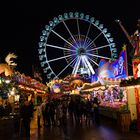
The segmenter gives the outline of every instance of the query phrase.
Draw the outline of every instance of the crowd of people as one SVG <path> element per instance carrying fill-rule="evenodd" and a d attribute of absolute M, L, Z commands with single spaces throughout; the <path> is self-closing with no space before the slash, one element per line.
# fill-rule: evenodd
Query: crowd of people
<path fill-rule="evenodd" d="M 39 105 L 37 110 L 38 114 L 38 127 L 40 127 L 40 119 L 42 116 L 44 126 L 50 127 L 55 125 L 56 126 L 62 126 L 66 123 L 68 118 L 70 118 L 68 119 L 74 123 L 74 124 L 79 125 L 83 123 L 88 124 L 90 124 L 90 120 L 92 120 L 93 123 L 99 125 L 100 121 L 99 112 L 99 105 L 100 103 L 96 97 L 92 100 L 84 100 L 79 97 L 80 98 L 71 98 L 67 100 L 62 100 L 58 99 L 54 100 L 48 100 L 43 102 Z"/>

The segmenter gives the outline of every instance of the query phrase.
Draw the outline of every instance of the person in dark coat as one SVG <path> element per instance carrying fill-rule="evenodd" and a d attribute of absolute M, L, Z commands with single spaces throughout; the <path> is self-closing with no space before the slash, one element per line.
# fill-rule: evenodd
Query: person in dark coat
<path fill-rule="evenodd" d="M 93 101 L 94 111 L 94 115 L 95 123 L 96 125 L 100 125 L 100 119 L 99 110 L 99 106 L 100 102 L 96 96 Z"/>
<path fill-rule="evenodd" d="M 24 105 L 21 107 L 20 112 L 20 113 L 22 120 L 23 125 L 25 130 L 26 138 L 30 139 L 30 125 L 32 114 L 32 110 L 29 104 L 28 100 L 25 100 Z"/>
<path fill-rule="evenodd" d="M 0 104 L 0 118 L 4 116 L 4 108 L 1 102 Z"/>

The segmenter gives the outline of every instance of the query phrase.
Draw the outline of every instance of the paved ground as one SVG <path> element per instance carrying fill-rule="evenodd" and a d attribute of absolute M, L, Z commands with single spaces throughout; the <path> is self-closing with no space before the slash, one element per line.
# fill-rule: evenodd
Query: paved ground
<path fill-rule="evenodd" d="M 121 128 L 118 128 L 117 123 L 117 122 L 104 118 L 101 121 L 101 125 L 99 126 L 92 125 L 92 122 L 90 126 L 85 124 L 85 122 L 83 122 L 83 125 L 80 125 L 78 126 L 72 123 L 68 120 L 67 122 L 67 126 L 65 127 L 51 126 L 53 127 L 48 128 L 43 126 L 42 121 L 41 123 L 42 127 L 39 129 L 38 130 L 37 123 L 36 113 L 33 115 L 35 115 L 32 121 L 31 122 L 31 133 L 30 140 L 140 140 L 140 133 L 139 135 L 136 131 L 132 130 L 129 132 L 121 132 Z M 5 135 L 4 137 L 0 137 L 0 140 L 26 140 L 26 138 L 22 136 L 23 137 L 18 137 L 17 133 L 15 136 L 15 133 L 12 137 L 12 135 Z"/>
<path fill-rule="evenodd" d="M 86 125 L 84 121 L 83 124 L 78 126 L 74 124 L 68 120 L 67 122 L 67 126 L 66 127 L 62 127 L 54 126 L 49 128 L 45 127 L 42 126 L 39 130 L 37 127 L 37 121 L 36 117 L 35 117 L 31 124 L 31 140 L 68 140 L 66 139 L 73 140 L 140 140 L 140 134 L 139 134 L 135 131 L 125 132 L 121 132 L 121 128 L 118 127 L 116 122 L 106 118 L 103 118 L 103 120 L 101 120 L 101 125 L 99 126 L 92 125 L 92 123 L 91 121 L 90 125 Z"/>

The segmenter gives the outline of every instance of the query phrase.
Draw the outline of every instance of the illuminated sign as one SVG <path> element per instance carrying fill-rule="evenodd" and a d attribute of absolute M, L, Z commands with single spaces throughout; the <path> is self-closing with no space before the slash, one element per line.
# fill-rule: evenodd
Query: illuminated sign
<path fill-rule="evenodd" d="M 108 62 L 103 59 L 101 60 L 99 64 L 99 68 L 97 70 L 95 75 L 93 76 L 92 81 L 93 81 L 97 78 L 95 77 L 110 78 L 116 78 L 114 79 L 121 78 L 126 78 L 128 76 L 127 67 L 126 53 L 126 49 L 123 49 L 120 54 L 119 58 L 116 60 L 112 62 L 108 61 L 110 62 Z M 139 58 L 139 62 L 140 64 L 140 60 Z"/>

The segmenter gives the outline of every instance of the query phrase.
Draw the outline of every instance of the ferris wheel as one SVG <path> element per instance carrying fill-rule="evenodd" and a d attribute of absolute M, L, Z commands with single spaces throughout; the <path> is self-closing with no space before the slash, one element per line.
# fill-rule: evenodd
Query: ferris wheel
<path fill-rule="evenodd" d="M 117 57 L 117 49 L 112 36 L 111 38 L 111 33 L 109 33 L 107 28 L 105 28 L 103 24 L 98 20 L 97 20 L 89 15 L 83 13 L 75 12 L 69 12 L 54 18 L 46 25 L 45 26 L 44 30 L 42 30 L 42 34 L 40 37 L 38 52 L 39 56 L 40 63 L 45 75 L 46 75 L 48 79 L 52 79 L 62 77 L 65 75 L 72 74 L 76 75 L 80 70 L 84 70 L 86 71 L 88 75 L 94 74 L 96 69 L 98 68 L 100 60 L 102 59 L 109 60 L 116 59 Z"/>

